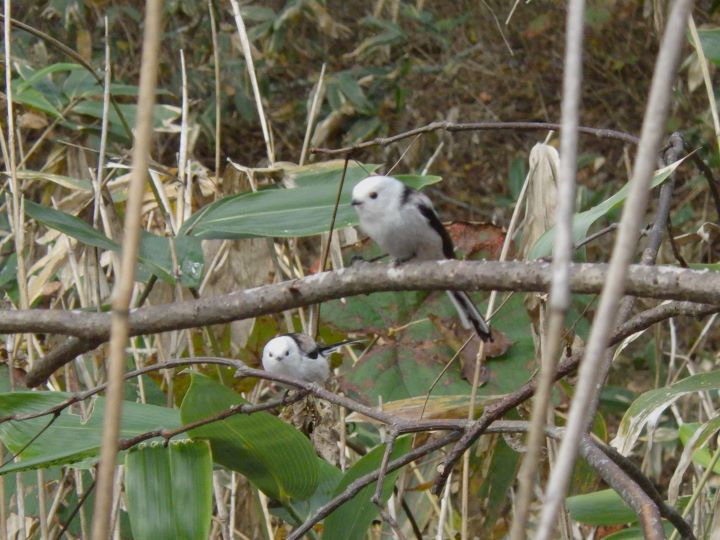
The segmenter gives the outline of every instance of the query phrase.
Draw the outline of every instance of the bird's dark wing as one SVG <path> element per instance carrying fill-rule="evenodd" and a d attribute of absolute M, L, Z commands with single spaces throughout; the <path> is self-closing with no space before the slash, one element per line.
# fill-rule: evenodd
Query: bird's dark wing
<path fill-rule="evenodd" d="M 318 347 L 321 355 L 325 356 L 330 353 L 331 353 L 345 345 L 348 345 L 358 343 L 362 343 L 367 340 L 361 339 L 359 340 L 349 340 L 336 343 L 331 345 L 323 346 Z"/>
<path fill-rule="evenodd" d="M 454 250 L 454 246 L 451 238 L 439 218 L 431 204 L 429 205 L 424 201 L 418 199 L 418 208 L 421 213 L 427 220 L 430 225 L 442 239 L 442 243 L 443 253 L 446 258 L 451 259 L 455 259 Z"/>
<path fill-rule="evenodd" d="M 298 333 L 289 333 L 284 335 L 286 335 L 295 341 L 302 353 L 310 358 L 315 359 L 320 352 L 318 345 L 311 337 L 306 334 Z"/>

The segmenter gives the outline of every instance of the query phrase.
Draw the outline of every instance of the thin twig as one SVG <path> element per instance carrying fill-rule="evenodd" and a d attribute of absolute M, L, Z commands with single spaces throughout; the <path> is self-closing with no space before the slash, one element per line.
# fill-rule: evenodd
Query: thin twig
<path fill-rule="evenodd" d="M 212 43 L 213 47 L 214 71 L 215 107 L 215 161 L 214 172 L 216 180 L 220 177 L 221 151 L 221 89 L 220 52 L 219 47 L 213 0 L 208 0 L 208 9 L 210 21 Z"/>
<path fill-rule="evenodd" d="M 457 123 L 446 121 L 437 121 L 424 126 L 388 137 L 374 139 L 370 141 L 361 142 L 351 146 L 334 149 L 320 148 L 313 148 L 310 152 L 329 155 L 340 155 L 375 146 L 385 146 L 416 135 L 441 130 L 452 132 L 497 130 L 526 131 L 538 131 L 559 130 L 562 126 L 557 123 L 531 122 L 489 122 Z M 630 144 L 637 144 L 639 139 L 633 135 L 616 130 L 579 126 L 578 131 L 583 134 L 592 135 L 599 138 L 615 139 Z"/>
<path fill-rule="evenodd" d="M 378 480 L 376 484 L 376 489 L 370 500 L 381 509 L 383 508 L 384 504 L 382 500 L 382 492 L 384 479 L 387 473 L 387 466 L 398 436 L 398 432 L 391 428 L 388 434 L 384 452 L 379 471 Z"/>

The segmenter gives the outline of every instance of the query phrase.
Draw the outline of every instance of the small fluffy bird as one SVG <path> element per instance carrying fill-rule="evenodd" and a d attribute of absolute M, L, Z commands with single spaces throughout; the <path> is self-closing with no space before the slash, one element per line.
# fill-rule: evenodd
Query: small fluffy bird
<path fill-rule="evenodd" d="M 385 176 L 370 176 L 357 184 L 352 191 L 352 203 L 360 219 L 360 224 L 365 233 L 393 258 L 396 264 L 412 260 L 426 260 L 455 259 L 454 248 L 451 238 L 441 222 L 429 198 L 393 177 Z M 465 328 L 473 328 L 479 337 L 485 341 L 492 340 L 490 327 L 474 305 L 468 294 L 462 291 L 447 291 Z"/>
<path fill-rule="evenodd" d="M 264 347 L 262 359 L 263 368 L 269 373 L 288 376 L 308 382 L 324 382 L 330 376 L 330 369 L 328 358 L 330 354 L 345 345 L 362 342 L 359 340 L 353 340 L 345 341 L 326 346 L 321 346 L 309 335 L 298 333 L 290 333 L 277 336 L 270 340 Z"/>

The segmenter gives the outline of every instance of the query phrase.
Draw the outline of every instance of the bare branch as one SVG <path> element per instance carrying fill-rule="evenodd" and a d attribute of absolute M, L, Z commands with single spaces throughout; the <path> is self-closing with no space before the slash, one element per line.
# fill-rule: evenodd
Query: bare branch
<path fill-rule="evenodd" d="M 384 265 L 366 264 L 219 296 L 175 303 L 170 310 L 167 305 L 146 307 L 131 311 L 129 318 L 129 332 L 131 336 L 224 323 L 308 305 L 333 299 L 372 292 L 398 290 L 487 290 L 546 291 L 552 274 L 548 263 L 448 261 L 406 263 L 396 268 Z M 73 335 L 87 341 L 87 345 L 74 341 L 37 362 L 27 376 L 27 384 L 32 387 L 41 384 L 57 369 L 80 353 L 91 349 L 109 338 L 109 314 L 54 310 L 13 310 L 0 312 L 0 333 L 34 332 Z M 720 303 L 720 277 L 717 273 L 663 266 L 659 267 L 631 266 L 625 289 L 626 294 L 664 299 Z M 571 266 L 570 285 L 572 292 L 593 293 L 600 291 L 606 278 L 607 264 L 575 264 Z"/>
<path fill-rule="evenodd" d="M 313 148 L 311 152 L 320 154 L 333 155 L 352 153 L 358 150 L 375 146 L 385 146 L 416 135 L 441 130 L 450 132 L 473 131 L 503 130 L 522 131 L 543 131 L 560 130 L 561 125 L 557 123 L 529 122 L 498 122 L 494 121 L 467 123 L 457 123 L 446 121 L 438 121 L 415 129 L 388 137 L 376 139 L 337 149 Z M 581 126 L 577 129 L 581 133 L 601 138 L 618 140 L 630 144 L 637 144 L 639 139 L 631 134 L 615 130 Z"/>

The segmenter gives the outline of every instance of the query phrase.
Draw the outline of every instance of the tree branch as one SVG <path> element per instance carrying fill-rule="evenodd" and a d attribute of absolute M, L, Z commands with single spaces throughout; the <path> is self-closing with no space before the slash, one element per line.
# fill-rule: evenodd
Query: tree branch
<path fill-rule="evenodd" d="M 353 267 L 218 296 L 131 310 L 129 318 L 129 332 L 132 336 L 225 323 L 353 295 L 383 291 L 456 289 L 461 290 L 546 291 L 551 278 L 551 267 L 546 263 L 453 261 L 408 263 L 399 267 L 377 264 L 363 264 Z M 109 314 L 74 311 L 26 309 L 0 312 L 0 333 L 55 333 L 75 336 L 82 341 L 74 340 L 37 362 L 27 376 L 27 385 L 33 387 L 43 383 L 54 371 L 79 354 L 95 347 L 109 338 Z M 651 267 L 634 265 L 630 267 L 624 293 L 637 296 L 720 304 L 720 274 L 703 270 L 681 269 L 667 266 Z M 594 293 L 600 291 L 606 278 L 607 264 L 572 264 L 570 286 L 575 293 Z"/>
<path fill-rule="evenodd" d="M 451 132 L 501 130 L 526 131 L 560 131 L 561 125 L 557 123 L 531 122 L 504 122 L 490 121 L 467 123 L 457 123 L 446 121 L 439 121 L 388 137 L 376 139 L 337 149 L 317 148 L 310 149 L 312 153 L 330 155 L 353 153 L 358 150 L 375 146 L 386 146 L 404 139 L 439 130 Z M 598 138 L 612 139 L 632 144 L 637 144 L 639 139 L 634 135 L 616 130 L 580 126 L 578 129 L 580 133 L 594 136 Z"/>

